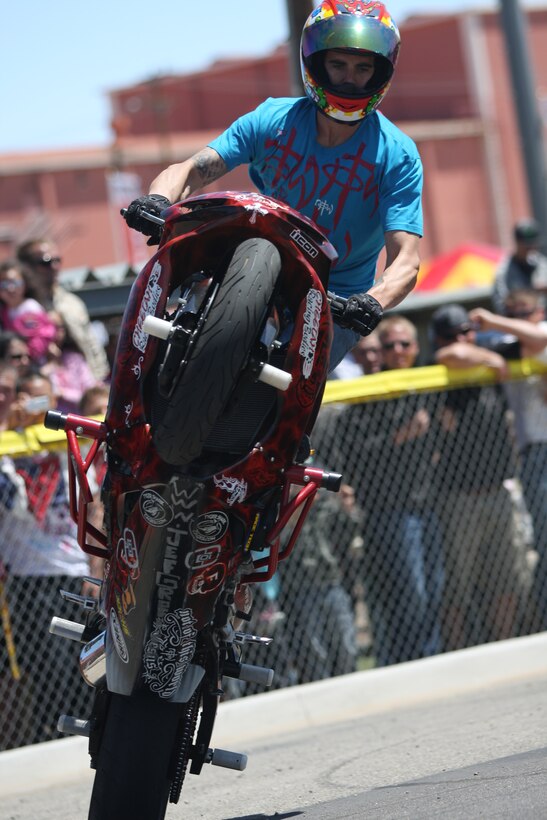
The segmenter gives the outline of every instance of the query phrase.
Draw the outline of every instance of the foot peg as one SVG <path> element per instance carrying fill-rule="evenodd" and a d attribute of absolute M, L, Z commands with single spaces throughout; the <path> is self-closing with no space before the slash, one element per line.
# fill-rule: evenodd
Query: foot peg
<path fill-rule="evenodd" d="M 77 718 L 73 716 L 65 715 L 61 715 L 58 720 L 57 727 L 58 731 L 65 734 L 78 735 L 86 737 L 89 737 L 90 733 L 90 721 Z"/>
<path fill-rule="evenodd" d="M 79 642 L 83 642 L 83 634 L 85 629 L 85 625 L 54 616 L 52 619 L 49 628 L 50 633 L 55 635 Z"/>
<path fill-rule="evenodd" d="M 269 646 L 272 642 L 273 638 L 258 636 L 247 633 L 235 632 L 233 639 L 235 643 L 240 644 L 244 644 L 251 643 L 260 644 L 265 646 Z"/>
<path fill-rule="evenodd" d="M 204 762 L 210 763 L 215 766 L 218 766 L 238 771 L 244 771 L 247 765 L 247 755 L 228 751 L 220 749 L 209 749 Z"/>
<path fill-rule="evenodd" d="M 103 584 L 103 580 L 102 579 L 89 576 L 83 576 L 83 581 L 87 582 L 100 588 L 101 588 Z"/>
<path fill-rule="evenodd" d="M 190 331 L 169 321 L 160 318 L 153 315 L 147 315 L 144 320 L 142 327 L 144 332 L 154 337 L 164 340 L 171 340 L 180 341 L 189 336 Z"/>
<path fill-rule="evenodd" d="M 67 591 L 60 588 L 59 593 L 64 600 L 78 605 L 88 611 L 98 611 L 99 605 L 98 599 L 81 595 Z"/>
<path fill-rule="evenodd" d="M 292 375 L 288 372 L 266 363 L 262 366 L 258 376 L 258 380 L 279 390 L 285 392 L 291 384 L 292 380 Z"/>
<path fill-rule="evenodd" d="M 238 679 L 245 682 L 258 684 L 267 687 L 272 686 L 274 675 L 274 669 L 247 664 L 242 664 L 234 662 L 228 662 L 224 665 L 223 676 Z"/>

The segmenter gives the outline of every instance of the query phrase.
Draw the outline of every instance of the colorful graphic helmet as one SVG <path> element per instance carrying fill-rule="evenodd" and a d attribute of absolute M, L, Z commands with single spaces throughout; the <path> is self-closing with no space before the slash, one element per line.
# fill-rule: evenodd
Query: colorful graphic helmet
<path fill-rule="evenodd" d="M 400 44 L 400 33 L 386 8 L 381 2 L 371 2 L 324 0 L 307 18 L 301 38 L 301 71 L 306 94 L 323 113 L 334 120 L 355 125 L 376 109 L 388 90 L 397 61 Z M 367 52 L 376 55 L 375 73 L 364 90 L 352 94 L 342 93 L 331 86 L 324 65 L 325 52 L 332 49 L 344 49 L 353 52 Z"/>

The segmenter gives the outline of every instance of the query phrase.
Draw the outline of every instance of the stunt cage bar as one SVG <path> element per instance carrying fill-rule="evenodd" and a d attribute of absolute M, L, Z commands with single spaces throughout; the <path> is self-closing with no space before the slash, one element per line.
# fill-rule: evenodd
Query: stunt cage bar
<path fill-rule="evenodd" d="M 87 476 L 88 471 L 95 458 L 100 445 L 106 441 L 108 430 L 104 423 L 74 414 L 64 414 L 58 411 L 48 411 L 44 423 L 48 429 L 63 429 L 66 433 L 69 452 L 68 473 L 70 516 L 77 525 L 77 538 L 79 546 L 85 553 L 110 560 L 111 552 L 107 545 L 107 536 L 88 521 L 88 505 L 93 502 L 93 495 Z M 302 465 L 294 465 L 284 471 L 280 512 L 278 519 L 267 535 L 265 543 L 269 550 L 268 555 L 252 562 L 256 571 L 244 576 L 245 583 L 264 582 L 272 578 L 277 569 L 279 562 L 289 557 L 293 550 L 309 510 L 319 488 L 335 492 L 340 490 L 342 475 Z M 280 551 L 280 536 L 289 521 L 297 512 L 298 517 L 284 549 Z M 78 436 L 93 440 L 86 457 L 82 454 Z M 289 498 L 292 486 L 302 487 L 294 497 Z M 99 543 L 94 545 L 88 542 L 89 536 Z"/>

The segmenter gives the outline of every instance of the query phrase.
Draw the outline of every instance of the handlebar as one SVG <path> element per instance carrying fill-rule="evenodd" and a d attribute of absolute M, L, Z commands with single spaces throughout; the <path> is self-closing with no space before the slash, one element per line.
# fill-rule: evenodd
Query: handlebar
<path fill-rule="evenodd" d="M 351 329 L 362 335 L 363 333 L 362 327 L 358 324 L 354 325 L 345 313 L 348 300 L 349 299 L 333 293 L 334 292 L 327 291 L 327 301 L 329 305 L 333 322 L 343 328 Z"/>
<path fill-rule="evenodd" d="M 342 297 L 335 294 L 333 292 L 327 291 L 327 299 L 330 308 L 333 321 L 335 321 L 342 318 L 344 314 L 346 303 L 347 305 L 347 298 Z"/>
<path fill-rule="evenodd" d="M 141 209 L 140 214 L 144 219 L 162 227 L 165 225 L 165 220 L 155 214 L 142 210 Z M 120 213 L 125 220 L 127 212 L 127 208 L 121 208 Z"/>

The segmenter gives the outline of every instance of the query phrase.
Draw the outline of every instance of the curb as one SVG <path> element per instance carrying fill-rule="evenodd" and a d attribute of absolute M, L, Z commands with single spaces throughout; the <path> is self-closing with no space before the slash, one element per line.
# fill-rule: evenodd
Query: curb
<path fill-rule="evenodd" d="M 241 750 L 241 744 L 270 739 L 296 731 L 350 720 L 372 714 L 515 682 L 547 674 L 547 632 L 471 648 L 384 668 L 371 670 L 231 701 L 220 705 L 213 737 L 215 744 Z M 86 777 L 92 782 L 93 774 L 89 767 L 86 738 L 72 737 L 7 751 L 0 753 L 0 797 L 51 787 Z"/>
<path fill-rule="evenodd" d="M 215 726 L 214 741 L 234 743 L 257 741 L 304 729 L 352 720 L 371 714 L 393 710 L 531 678 L 547 674 L 547 632 L 442 654 L 428 658 L 361 672 L 267 693 L 221 705 Z"/>

